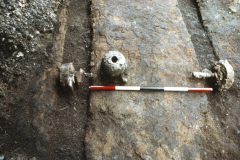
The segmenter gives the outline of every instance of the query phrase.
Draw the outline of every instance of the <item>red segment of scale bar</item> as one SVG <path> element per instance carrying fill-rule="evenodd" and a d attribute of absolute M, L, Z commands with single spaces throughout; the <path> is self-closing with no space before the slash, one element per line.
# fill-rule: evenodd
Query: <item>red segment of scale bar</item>
<path fill-rule="evenodd" d="M 213 89 L 211 88 L 188 88 L 188 91 L 213 91 Z"/>
<path fill-rule="evenodd" d="M 114 86 L 91 86 L 91 89 L 98 90 L 114 90 L 117 88 Z"/>

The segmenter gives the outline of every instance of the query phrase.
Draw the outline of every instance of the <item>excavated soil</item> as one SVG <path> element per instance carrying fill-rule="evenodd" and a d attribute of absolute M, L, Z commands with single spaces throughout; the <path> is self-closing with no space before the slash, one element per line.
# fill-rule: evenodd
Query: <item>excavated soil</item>
<path fill-rule="evenodd" d="M 71 0 L 69 1 L 53 1 L 57 3 L 50 6 L 59 19 L 46 19 L 46 28 L 42 27 L 43 23 L 38 15 L 45 14 L 40 12 L 34 12 L 35 8 L 29 13 L 33 13 L 33 21 L 23 21 L 28 23 L 23 26 L 14 26 L 16 30 L 11 27 L 12 22 L 6 23 L 5 30 L 0 30 L 0 67 L 0 155 L 6 159 L 67 159 L 87 159 L 85 143 L 86 128 L 87 122 L 93 118 L 88 111 L 89 105 L 89 91 L 90 79 L 86 79 L 81 86 L 74 86 L 77 88 L 72 92 L 63 88 L 59 82 L 59 68 L 62 63 L 73 62 L 75 69 L 83 68 L 86 72 L 90 72 L 90 59 L 92 48 L 91 44 L 92 40 L 92 30 L 90 22 L 90 11 L 91 0 Z M 238 148 L 240 144 L 239 103 L 239 87 L 235 83 L 235 86 L 226 92 L 218 92 L 206 93 L 208 105 L 203 114 L 205 115 L 204 124 L 214 124 L 214 126 L 204 126 L 203 133 L 196 141 L 201 146 L 203 151 L 201 156 L 207 159 L 239 159 Z M 178 6 L 181 11 L 184 22 L 191 36 L 200 69 L 211 69 L 212 64 L 219 60 L 212 44 L 213 43 L 202 21 L 201 14 L 196 1 L 192 0 L 178 0 Z M 0 12 L 10 11 L 12 12 L 16 6 L 11 2 L 0 0 Z M 183 151 L 185 159 L 194 159 L 193 155 L 186 147 Z M 94 115 L 100 117 L 104 123 L 108 124 L 104 116 L 106 111 L 101 111 L 100 115 Z M 205 81 L 205 86 L 210 86 L 214 85 L 211 79 Z M 25 38 L 25 40 L 17 41 L 18 36 Z M 97 124 L 87 123 L 90 128 Z M 36 6 L 40 5 L 41 0 L 35 0 L 40 3 L 32 5 Z M 213 115 L 210 123 L 208 115 Z M 19 16 L 19 12 L 14 12 L 13 15 Z M 121 146 L 126 142 L 121 139 Z M 16 23 L 19 22 L 17 17 L 11 16 L 16 19 Z M 6 15 L 0 15 L 1 20 Z M 5 7 L 10 4 L 10 8 Z M 174 143 L 169 140 L 169 144 Z"/>
<path fill-rule="evenodd" d="M 7 159 L 62 159 L 85 159 L 85 147 L 84 143 L 87 118 L 88 113 L 89 79 L 86 79 L 81 86 L 74 86 L 77 88 L 72 92 L 62 87 L 59 81 L 59 68 L 62 63 L 73 62 L 76 69 L 83 68 L 86 72 L 89 71 L 89 63 L 91 48 L 91 42 L 90 9 L 90 0 L 73 0 L 69 1 L 63 1 L 56 6 L 56 10 L 53 12 L 42 11 L 40 6 L 50 7 L 54 1 L 46 3 L 39 1 L 28 6 L 21 12 L 26 14 L 39 13 L 35 17 L 31 17 L 25 22 L 31 24 L 19 31 L 16 25 L 17 35 L 27 32 L 36 37 L 36 42 L 42 45 L 37 47 L 29 45 L 25 49 L 21 47 L 22 44 L 32 42 L 30 39 L 13 42 L 19 46 L 16 50 L 16 55 L 11 55 L 12 44 L 7 41 L 1 41 L 1 55 L 0 60 L 1 68 L 0 77 L 1 81 L 0 96 L 0 108 L 1 112 L 0 119 L 0 154 Z M 48 18 L 46 24 L 37 21 L 40 16 L 47 17 L 45 14 L 57 15 L 57 20 L 53 21 Z M 21 9 L 16 2 L 0 1 L 2 6 L 2 11 L 4 5 Z M 53 30 L 45 31 L 43 27 L 42 31 L 39 25 L 44 27 L 53 24 Z M 6 27 L 0 38 L 10 39 L 6 35 L 7 31 L 11 30 Z M 17 17 L 9 17 L 13 19 L 17 21 Z M 23 13 L 23 23 L 26 16 Z M 19 51 L 23 54 L 17 57 Z M 11 7 L 10 10 L 4 11 L 12 13 Z M 31 4 L 24 1 L 24 4 Z"/>

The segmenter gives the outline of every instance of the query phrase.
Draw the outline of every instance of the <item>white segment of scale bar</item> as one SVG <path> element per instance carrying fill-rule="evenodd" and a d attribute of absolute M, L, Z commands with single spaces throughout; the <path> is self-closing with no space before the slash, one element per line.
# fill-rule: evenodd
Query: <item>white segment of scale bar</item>
<path fill-rule="evenodd" d="M 188 87 L 164 87 L 164 91 L 188 91 Z"/>
<path fill-rule="evenodd" d="M 116 85 L 115 90 L 140 90 L 140 86 L 117 86 Z"/>

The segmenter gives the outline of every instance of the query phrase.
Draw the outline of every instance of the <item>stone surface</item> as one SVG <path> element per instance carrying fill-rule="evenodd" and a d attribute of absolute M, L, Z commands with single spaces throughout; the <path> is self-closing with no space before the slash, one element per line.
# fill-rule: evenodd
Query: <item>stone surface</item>
<path fill-rule="evenodd" d="M 214 63 L 219 61 L 219 59 L 215 56 L 213 47 L 210 40 L 206 30 L 205 30 L 203 25 L 202 22 L 200 11 L 198 9 L 197 2 L 194 0 L 178 0 L 178 6 L 180 9 L 183 16 L 184 21 L 188 31 L 191 37 L 191 40 L 194 46 L 195 51 L 197 56 L 198 62 L 201 69 L 199 70 L 201 71 L 206 68 L 210 70 L 211 70 L 211 68 Z"/>
<path fill-rule="evenodd" d="M 239 126 L 240 118 L 239 116 L 240 112 L 240 105 L 239 98 L 240 94 L 239 87 L 239 55 L 240 51 L 239 44 L 240 35 L 239 34 L 240 30 L 239 24 L 240 21 L 239 16 L 239 12 L 232 12 L 231 9 L 232 5 L 233 7 L 238 8 L 240 4 L 239 0 L 232 0 L 234 1 L 226 0 L 227 1 L 221 0 L 199 0 L 198 3 L 201 19 L 203 23 L 203 26 L 206 30 L 209 37 L 213 47 L 215 56 L 219 59 L 223 60 L 227 59 L 232 66 L 235 72 L 235 80 L 233 85 L 228 91 L 220 93 L 219 92 L 213 93 L 207 93 L 209 104 L 208 110 L 212 116 L 212 121 L 207 121 L 212 123 L 215 129 L 211 129 L 204 133 L 206 138 L 211 140 L 216 145 L 204 145 L 209 150 L 215 150 L 212 154 L 217 155 L 214 157 L 221 159 L 239 159 L 240 134 L 240 130 Z M 199 62 L 202 68 L 206 67 L 205 63 Z M 207 143 L 207 139 L 206 141 L 203 143 Z"/>
<path fill-rule="evenodd" d="M 86 153 L 87 159 L 200 159 L 206 157 L 210 151 L 204 148 L 203 142 L 205 130 L 209 129 L 208 123 L 205 119 L 211 119 L 207 112 L 208 101 L 205 93 L 184 92 L 179 93 L 175 92 L 146 92 L 112 91 L 92 91 L 90 99 L 90 110 L 91 118 L 89 119 L 86 136 Z M 180 11 L 177 7 L 177 0 L 163 1 L 148 0 L 140 1 L 136 0 L 132 1 L 114 0 L 99 1 L 93 0 L 92 5 L 93 47 L 92 60 L 93 66 L 91 72 L 95 75 L 93 78 L 93 85 L 110 85 L 99 79 L 99 70 L 102 56 L 109 51 L 114 50 L 120 51 L 126 58 L 129 64 L 127 77 L 128 81 L 126 85 L 157 86 L 180 86 L 203 87 L 202 81 L 192 79 L 191 73 L 199 69 L 196 55 L 187 30 L 182 18 Z"/>
<path fill-rule="evenodd" d="M 209 35 L 216 55 L 219 59 L 224 60 L 228 60 L 233 67 L 235 71 L 235 77 L 236 81 L 233 87 L 239 88 L 240 82 L 240 55 L 240 11 L 233 12 L 231 8 L 239 8 L 240 6 L 239 1 L 225 0 L 213 0 L 209 1 L 205 0 L 198 0 L 199 6 L 204 27 L 205 27 Z"/>

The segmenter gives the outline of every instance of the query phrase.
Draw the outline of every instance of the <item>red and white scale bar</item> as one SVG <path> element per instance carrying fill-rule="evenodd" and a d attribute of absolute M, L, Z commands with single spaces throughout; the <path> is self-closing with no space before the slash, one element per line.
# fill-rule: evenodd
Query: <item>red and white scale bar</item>
<path fill-rule="evenodd" d="M 201 88 L 185 87 L 148 87 L 132 86 L 90 86 L 90 89 L 93 90 L 125 90 L 132 91 L 143 90 L 147 90 L 164 91 L 213 91 L 213 89 L 211 88 Z"/>

